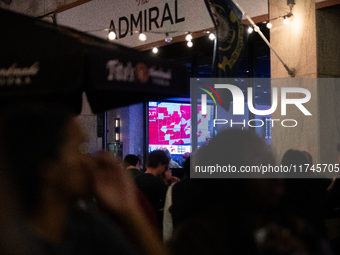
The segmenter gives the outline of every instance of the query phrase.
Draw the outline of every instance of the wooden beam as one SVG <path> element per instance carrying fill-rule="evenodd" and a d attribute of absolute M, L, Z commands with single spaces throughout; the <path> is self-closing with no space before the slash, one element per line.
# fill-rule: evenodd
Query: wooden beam
<path fill-rule="evenodd" d="M 164 35 L 164 40 L 161 40 L 157 41 L 147 44 L 140 45 L 133 48 L 142 51 L 148 50 L 153 48 L 154 47 L 161 47 L 166 45 L 169 44 L 165 42 L 165 32 Z M 208 36 L 209 33 L 215 31 L 214 27 L 202 30 L 200 30 L 195 32 L 191 32 L 193 39 L 205 36 Z M 183 35 L 172 37 L 172 39 L 171 43 L 173 43 L 185 41 L 186 34 Z"/>
<path fill-rule="evenodd" d="M 316 9 L 319 9 L 332 6 L 337 5 L 339 5 L 340 4 L 340 0 L 325 0 L 327 1 L 318 2 L 314 5 L 316 5 Z"/>
<path fill-rule="evenodd" d="M 78 6 L 91 1 L 93 0 L 78 0 L 69 4 L 67 4 L 58 8 L 57 11 L 57 13 L 59 13 L 70 9 Z"/>
<path fill-rule="evenodd" d="M 252 21 L 253 20 L 255 24 L 263 22 L 268 20 L 269 19 L 269 15 L 267 14 L 263 14 L 265 15 L 255 16 L 257 17 L 252 17 Z M 250 23 L 247 19 L 243 19 L 242 22 L 243 23 L 247 25 L 250 25 Z"/>

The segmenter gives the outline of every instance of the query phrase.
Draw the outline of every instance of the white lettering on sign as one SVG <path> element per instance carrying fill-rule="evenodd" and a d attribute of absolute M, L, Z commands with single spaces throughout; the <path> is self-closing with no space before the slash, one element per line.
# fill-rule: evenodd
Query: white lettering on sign
<path fill-rule="evenodd" d="M 15 63 L 8 68 L 9 69 L 3 68 L 1 68 L 0 71 L 0 77 L 20 76 L 34 76 L 38 73 L 39 69 L 39 62 L 35 62 L 31 67 L 25 67 L 21 68 L 17 67 L 17 64 Z"/>
<path fill-rule="evenodd" d="M 132 36 L 137 28 L 140 33 L 150 31 L 155 28 L 157 29 L 163 27 L 165 23 L 176 24 L 185 21 L 185 17 L 180 17 L 178 5 L 178 0 L 170 3 L 174 3 L 174 9 L 170 8 L 169 3 L 165 3 L 163 10 L 161 10 L 157 7 L 153 7 L 141 11 L 137 14 L 132 14 L 125 16 L 119 17 L 118 20 L 110 20 L 110 30 L 116 33 L 118 39 L 124 38 L 129 32 Z M 148 2 L 145 0 L 143 1 L 137 0 L 138 4 L 144 4 Z M 114 26 L 118 24 L 118 31 L 116 31 L 116 26 Z"/>
<path fill-rule="evenodd" d="M 116 60 L 109 60 L 107 63 L 106 67 L 109 71 L 109 74 L 107 78 L 108 81 L 116 80 L 119 81 L 125 81 L 133 82 L 135 78 L 134 72 L 134 68 L 132 66 L 131 62 L 128 62 L 126 66 L 121 62 L 119 60 L 115 59 Z"/>
<path fill-rule="evenodd" d="M 172 72 L 170 68 L 167 72 L 164 72 L 161 68 L 160 70 L 156 70 L 154 66 L 149 69 L 149 73 L 151 77 L 160 78 L 170 80 L 172 77 Z"/>
<path fill-rule="evenodd" d="M 26 85 L 31 83 L 31 76 L 36 76 L 40 69 L 39 66 L 39 62 L 36 62 L 29 67 L 17 67 L 17 63 L 12 64 L 9 68 L 0 68 L 0 86 L 5 86 L 5 85 L 9 86 L 16 85 Z"/>
<path fill-rule="evenodd" d="M 109 60 L 106 65 L 106 68 L 109 72 L 107 78 L 108 81 L 113 81 L 134 82 L 147 83 L 150 76 L 152 79 L 152 83 L 153 83 L 159 86 L 170 86 L 170 81 L 172 78 L 172 70 L 170 69 L 164 72 L 162 68 L 157 69 L 157 67 L 153 66 L 149 68 L 143 63 L 138 63 L 134 68 L 131 63 L 132 62 L 128 62 L 125 67 L 125 65 L 117 59 L 113 60 Z"/>

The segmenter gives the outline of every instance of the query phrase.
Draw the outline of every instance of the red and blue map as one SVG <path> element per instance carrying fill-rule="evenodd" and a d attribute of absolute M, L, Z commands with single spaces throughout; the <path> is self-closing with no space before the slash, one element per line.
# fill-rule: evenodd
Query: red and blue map
<path fill-rule="evenodd" d="M 167 148 L 171 153 L 178 154 L 182 154 L 186 152 L 191 152 L 191 143 L 190 139 L 191 129 L 191 105 L 183 103 L 155 102 L 149 102 L 149 147 L 150 151 L 158 149 Z M 205 143 L 205 138 L 210 136 L 209 126 L 211 126 L 211 113 L 209 110 L 207 115 L 202 116 L 200 106 L 198 108 L 198 140 L 203 139 Z"/>

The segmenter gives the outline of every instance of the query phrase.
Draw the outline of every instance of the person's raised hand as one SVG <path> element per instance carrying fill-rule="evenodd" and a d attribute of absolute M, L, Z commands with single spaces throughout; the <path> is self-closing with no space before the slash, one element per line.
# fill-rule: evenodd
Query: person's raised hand
<path fill-rule="evenodd" d="M 180 178 L 176 177 L 177 176 L 172 176 L 171 179 L 171 183 L 176 183 L 180 181 Z"/>
<path fill-rule="evenodd" d="M 113 213 L 123 214 L 132 211 L 130 210 L 135 210 L 138 205 L 136 195 L 136 188 L 133 179 L 118 160 L 114 158 L 112 154 L 108 152 L 99 152 L 95 157 L 96 164 L 96 168 L 93 172 L 94 180 L 94 187 L 95 193 L 100 202 L 108 209 Z"/>

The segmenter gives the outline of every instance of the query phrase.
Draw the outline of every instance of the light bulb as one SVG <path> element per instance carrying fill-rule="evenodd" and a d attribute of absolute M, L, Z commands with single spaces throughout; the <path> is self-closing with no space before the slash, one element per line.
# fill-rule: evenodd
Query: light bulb
<path fill-rule="evenodd" d="M 140 41 L 146 41 L 147 38 L 145 34 L 144 33 L 140 33 L 139 38 Z"/>
<path fill-rule="evenodd" d="M 289 25 L 289 18 L 287 18 L 285 17 L 283 21 L 283 23 L 287 25 L 288 23 Z"/>
<path fill-rule="evenodd" d="M 213 41 L 214 39 L 215 41 L 215 34 L 214 33 L 210 33 L 209 35 L 209 39 Z"/>
<path fill-rule="evenodd" d="M 157 47 L 153 47 L 152 51 L 154 54 L 158 53 L 158 48 Z"/>
<path fill-rule="evenodd" d="M 111 40 L 115 40 L 116 38 L 116 33 L 112 31 L 110 31 L 108 35 L 108 39 Z"/>
<path fill-rule="evenodd" d="M 253 32 L 253 28 L 251 26 L 250 28 L 249 26 L 248 31 L 249 34 Z"/>
<path fill-rule="evenodd" d="M 192 36 L 190 32 L 189 34 L 186 35 L 185 40 L 187 41 L 191 41 L 192 40 Z"/>
<path fill-rule="evenodd" d="M 187 45 L 190 49 L 193 45 L 192 41 L 188 41 Z"/>
<path fill-rule="evenodd" d="M 270 29 L 272 28 L 272 25 L 269 21 L 266 26 L 269 30 Z"/>

